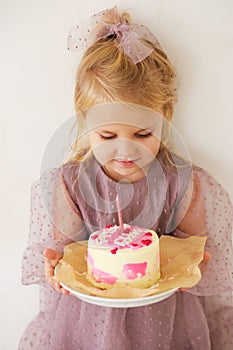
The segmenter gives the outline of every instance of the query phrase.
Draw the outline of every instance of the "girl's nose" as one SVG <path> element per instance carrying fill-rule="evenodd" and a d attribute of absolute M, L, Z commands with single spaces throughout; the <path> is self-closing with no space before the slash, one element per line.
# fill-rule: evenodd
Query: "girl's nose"
<path fill-rule="evenodd" d="M 137 150 L 137 144 L 136 142 L 129 139 L 126 139 L 122 138 L 118 140 L 117 145 L 117 154 L 119 158 L 131 158 L 135 157 Z"/>

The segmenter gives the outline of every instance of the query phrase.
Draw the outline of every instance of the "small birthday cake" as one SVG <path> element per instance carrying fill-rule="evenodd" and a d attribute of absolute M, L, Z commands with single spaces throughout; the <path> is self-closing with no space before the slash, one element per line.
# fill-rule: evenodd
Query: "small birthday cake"
<path fill-rule="evenodd" d="M 92 284 L 100 288 L 124 287 L 128 286 L 138 288 L 146 288 L 156 283 L 160 277 L 160 266 L 159 243 L 159 239 L 156 233 L 152 230 L 148 230 L 141 227 L 124 224 L 123 229 L 119 226 L 108 226 L 101 230 L 95 232 L 90 235 L 88 242 L 87 265 L 87 277 Z"/>

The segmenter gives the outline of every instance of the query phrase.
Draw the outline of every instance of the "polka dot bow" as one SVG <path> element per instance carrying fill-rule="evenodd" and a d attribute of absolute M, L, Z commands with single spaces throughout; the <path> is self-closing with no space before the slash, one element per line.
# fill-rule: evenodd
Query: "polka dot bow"
<path fill-rule="evenodd" d="M 159 48 L 161 48 L 157 39 L 153 34 L 146 26 L 142 25 L 123 23 L 113 24 L 104 22 L 103 18 L 108 11 L 108 17 L 114 16 L 114 12 L 116 11 L 116 7 L 94 14 L 88 21 L 84 21 L 72 27 L 69 32 L 68 37 L 68 50 L 73 51 L 78 51 L 86 49 L 99 40 L 110 37 L 114 40 L 115 44 L 118 49 L 129 57 L 130 57 L 134 64 L 136 64 L 144 59 L 152 53 L 154 49 L 145 41 L 152 43 Z"/>

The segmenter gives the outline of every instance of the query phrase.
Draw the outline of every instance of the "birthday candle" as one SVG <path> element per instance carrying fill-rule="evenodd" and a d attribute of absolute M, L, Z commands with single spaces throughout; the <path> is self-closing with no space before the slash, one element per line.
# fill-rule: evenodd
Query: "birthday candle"
<path fill-rule="evenodd" d="M 122 213 L 121 206 L 120 206 L 118 194 L 117 193 L 116 200 L 117 204 L 118 216 L 119 224 L 121 232 L 124 232 L 123 222 Z"/>

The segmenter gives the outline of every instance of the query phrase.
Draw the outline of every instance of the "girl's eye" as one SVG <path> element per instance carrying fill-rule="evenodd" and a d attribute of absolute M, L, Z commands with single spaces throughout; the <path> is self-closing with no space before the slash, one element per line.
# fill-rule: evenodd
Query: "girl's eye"
<path fill-rule="evenodd" d="M 100 138 L 104 140 L 110 140 L 115 138 L 117 136 L 115 135 L 106 136 L 99 134 Z"/>
<path fill-rule="evenodd" d="M 99 134 L 99 137 L 104 140 L 109 140 L 113 139 L 117 137 L 118 136 L 114 134 L 112 135 L 108 135 L 110 136 Z M 149 133 L 145 134 L 136 134 L 134 135 L 138 138 L 147 138 L 151 136 L 152 135 L 150 131 Z"/>
<path fill-rule="evenodd" d="M 150 133 L 144 134 L 136 134 L 136 137 L 141 138 L 146 138 L 151 136 L 152 135 L 151 132 Z"/>

